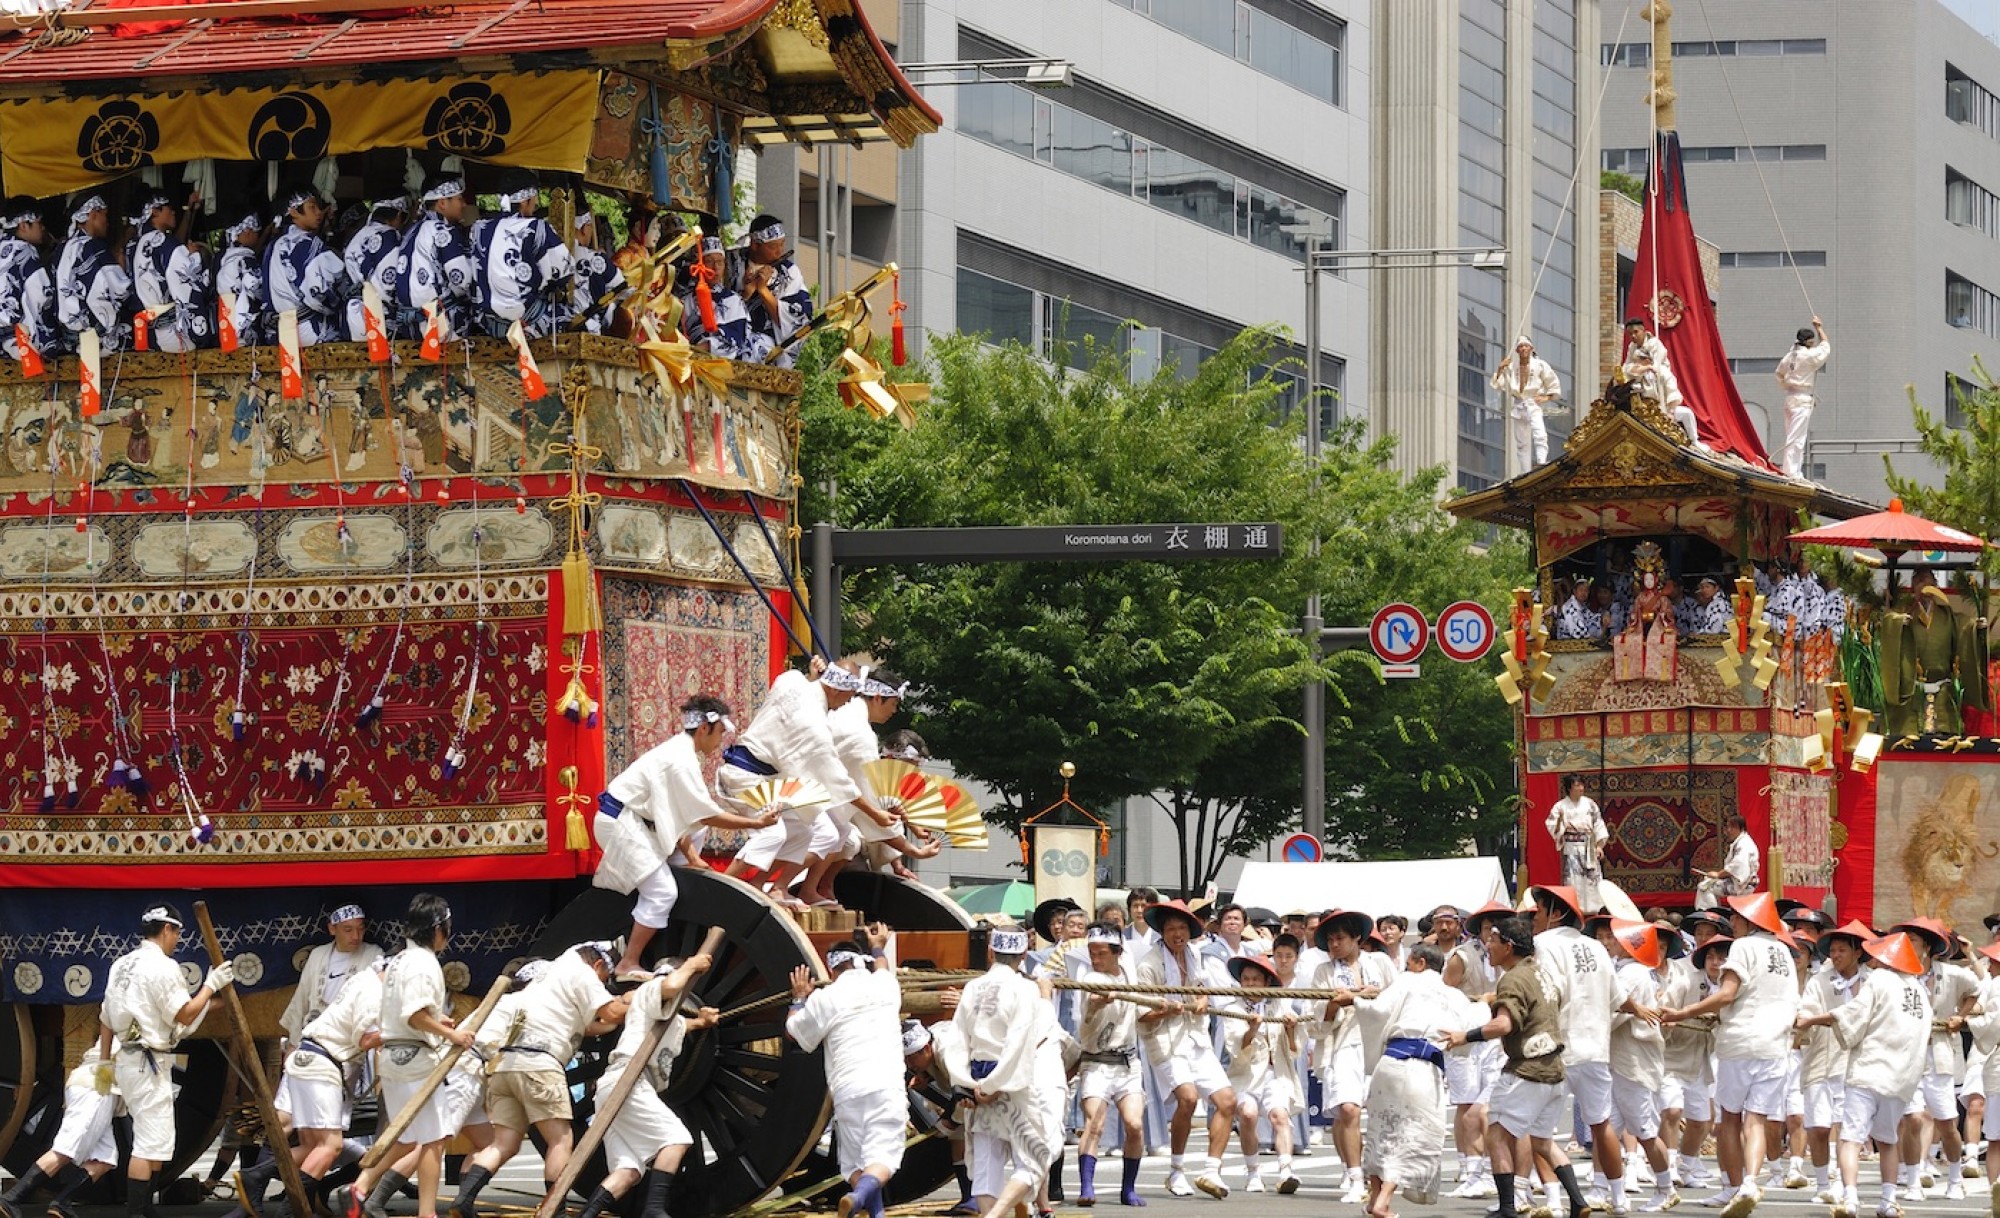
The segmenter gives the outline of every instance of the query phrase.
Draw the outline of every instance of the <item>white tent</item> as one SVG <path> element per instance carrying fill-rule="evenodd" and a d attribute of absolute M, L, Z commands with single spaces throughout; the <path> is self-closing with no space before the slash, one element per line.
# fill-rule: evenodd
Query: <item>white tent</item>
<path fill-rule="evenodd" d="M 1406 916 L 1413 927 L 1419 917 L 1448 902 L 1469 911 L 1496 900 L 1510 901 L 1499 860 L 1491 857 L 1454 857 L 1408 861 L 1299 863 L 1246 862 L 1232 900 L 1246 907 L 1259 906 L 1281 914 L 1296 910 L 1318 911 L 1334 908 L 1363 911 L 1373 916 L 1394 913 Z"/>

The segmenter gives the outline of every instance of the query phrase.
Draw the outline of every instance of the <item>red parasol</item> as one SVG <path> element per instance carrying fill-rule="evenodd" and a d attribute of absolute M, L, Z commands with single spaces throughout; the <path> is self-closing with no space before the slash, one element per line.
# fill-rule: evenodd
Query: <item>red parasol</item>
<path fill-rule="evenodd" d="M 1852 548 L 1873 548 L 1888 554 L 1934 550 L 1978 553 L 1991 544 L 1975 536 L 1928 520 L 1904 511 L 1900 499 L 1894 499 L 1887 510 L 1792 534 L 1788 539 L 1794 542 Z"/>

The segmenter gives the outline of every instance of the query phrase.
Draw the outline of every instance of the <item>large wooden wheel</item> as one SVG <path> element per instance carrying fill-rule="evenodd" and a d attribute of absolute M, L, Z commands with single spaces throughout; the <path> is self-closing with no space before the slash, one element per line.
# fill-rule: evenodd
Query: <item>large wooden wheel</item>
<path fill-rule="evenodd" d="M 0 1126 L 0 1159 L 10 1175 L 19 1177 L 53 1142 L 62 1114 L 64 1077 L 63 1024 L 65 1007 L 0 1004 L 0 1114 L 7 1122 Z M 179 1091 L 175 1101 L 176 1154 L 159 1175 L 162 1180 L 175 1180 L 207 1152 L 222 1127 L 233 1079 L 220 1043 L 192 1039 L 179 1046 L 188 1063 L 172 1070 Z M 122 1173 L 115 1171 L 81 1195 L 85 1202 L 109 1202 L 122 1195 Z"/>
<path fill-rule="evenodd" d="M 817 1142 L 831 1112 L 821 1056 L 800 1050 L 783 1035 L 791 970 L 803 964 L 824 977 L 817 953 L 795 923 L 756 889 L 708 869 L 676 868 L 680 893 L 671 924 L 654 937 L 648 958 L 692 954 L 713 927 L 728 935 L 693 996 L 699 1004 L 727 1010 L 770 999 L 754 1010 L 731 1018 L 717 1028 L 688 1037 L 663 1097 L 695 1136 L 698 1143 L 677 1174 L 670 1212 L 689 1218 L 729 1214 L 784 1185 Z M 630 930 L 631 897 L 592 888 L 556 915 L 533 951 L 546 958 L 587 939 L 616 937 Z M 597 1080 L 615 1037 L 601 1037 L 587 1043 L 571 1073 L 573 1083 Z M 578 1177 L 576 1191 L 586 1196 L 602 1179 L 606 1169 L 600 1154 Z M 575 1108 L 579 1134 L 592 1115 L 594 1093 Z"/>

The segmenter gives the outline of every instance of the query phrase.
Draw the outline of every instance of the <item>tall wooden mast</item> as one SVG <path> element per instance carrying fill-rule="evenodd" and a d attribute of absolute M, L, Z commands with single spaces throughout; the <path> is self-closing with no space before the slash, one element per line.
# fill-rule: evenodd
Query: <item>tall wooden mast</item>
<path fill-rule="evenodd" d="M 1639 14 L 1652 25 L 1651 103 L 1655 113 L 1655 126 L 1662 131 L 1675 130 L 1675 91 L 1673 87 L 1671 28 L 1672 7 L 1669 0 L 1652 0 Z"/>

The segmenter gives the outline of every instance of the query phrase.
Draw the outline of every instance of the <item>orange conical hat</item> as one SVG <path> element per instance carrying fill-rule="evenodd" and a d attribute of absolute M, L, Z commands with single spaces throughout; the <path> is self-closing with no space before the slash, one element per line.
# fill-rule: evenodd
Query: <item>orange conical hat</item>
<path fill-rule="evenodd" d="M 1760 929 L 1782 937 L 1787 933 L 1773 897 L 1768 891 L 1729 896 L 1726 900 L 1731 909 Z"/>
<path fill-rule="evenodd" d="M 1922 971 L 1922 957 L 1908 932 L 1896 931 L 1886 936 L 1871 940 L 1863 945 L 1867 954 L 1885 966 L 1905 975 L 1915 976 Z"/>
<path fill-rule="evenodd" d="M 1625 950 L 1636 960 L 1647 968 L 1658 968 L 1664 955 L 1658 928 L 1647 922 L 1612 919 L 1611 926 L 1613 935 Z"/>

